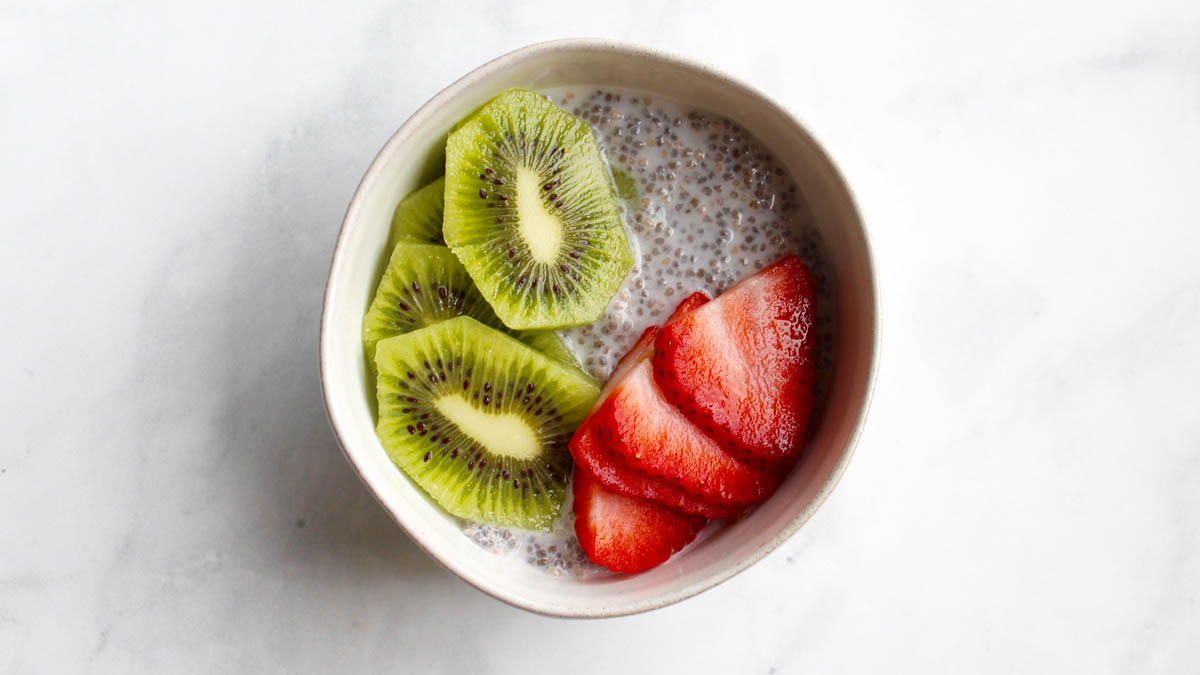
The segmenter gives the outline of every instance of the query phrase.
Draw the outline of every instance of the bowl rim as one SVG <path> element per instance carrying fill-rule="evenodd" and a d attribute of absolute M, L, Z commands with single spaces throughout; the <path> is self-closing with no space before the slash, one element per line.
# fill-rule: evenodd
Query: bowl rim
<path fill-rule="evenodd" d="M 820 508 L 840 481 L 859 442 L 872 400 L 878 369 L 880 342 L 878 284 L 870 236 L 855 194 L 839 167 L 793 111 L 759 89 L 706 63 L 663 50 L 622 41 L 599 38 L 567 38 L 533 43 L 497 56 L 460 77 L 419 107 L 391 136 L 376 155 L 355 190 L 339 229 L 324 291 L 319 337 L 319 369 L 326 415 L 344 457 L 370 493 L 394 521 L 425 554 L 471 586 L 514 607 L 547 616 L 567 618 L 605 618 L 632 615 L 668 606 L 707 591 L 753 566 L 795 534 Z M 420 532 L 411 530 L 381 496 L 376 485 L 367 477 L 347 447 L 331 397 L 329 380 L 332 322 L 330 308 L 344 254 L 344 246 L 348 225 L 355 219 L 363 200 L 394 153 L 433 112 L 480 80 L 531 56 L 567 52 L 620 52 L 636 58 L 648 59 L 697 71 L 748 96 L 763 100 L 801 130 L 809 139 L 846 193 L 863 241 L 864 266 L 868 279 L 865 290 L 871 311 L 865 389 L 847 441 L 833 469 L 813 499 L 778 532 L 751 555 L 688 586 L 643 601 L 592 608 L 571 608 L 534 601 L 487 582 L 453 559 L 440 556 Z"/>

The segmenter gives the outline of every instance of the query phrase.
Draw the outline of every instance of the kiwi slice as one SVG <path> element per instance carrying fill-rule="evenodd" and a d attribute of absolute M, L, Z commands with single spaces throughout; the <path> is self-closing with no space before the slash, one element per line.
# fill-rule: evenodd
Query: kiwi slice
<path fill-rule="evenodd" d="M 503 333 L 463 316 L 378 342 L 375 360 L 378 372 L 378 436 L 392 461 L 449 513 L 463 518 L 525 529 L 550 530 L 560 514 L 571 469 L 568 441 L 600 394 L 593 380 Z"/>
<path fill-rule="evenodd" d="M 490 306 L 480 295 L 462 265 L 449 249 L 443 246 L 402 242 L 395 246 L 381 281 L 363 321 L 363 339 L 368 361 L 373 363 L 376 345 L 380 340 L 424 327 L 459 315 L 468 315 L 491 327 L 511 333 L 518 339 L 569 366 L 582 370 L 578 360 L 558 334 L 552 331 L 509 331 L 495 315 Z"/>
<path fill-rule="evenodd" d="M 633 258 L 607 171 L 589 124 L 563 111 L 538 93 L 511 89 L 497 96 L 449 136 L 447 147 L 444 237 L 501 320 L 512 329 L 554 328 L 591 322 L 599 318 L 633 265 Z"/>
<path fill-rule="evenodd" d="M 443 246 L 401 242 L 394 248 L 378 288 L 365 316 L 363 324 L 363 338 L 368 360 L 373 360 L 377 343 L 383 339 L 425 327 L 461 315 L 468 315 L 491 327 L 503 329 L 503 325 L 495 315 L 490 306 L 480 295 L 462 265 L 449 249 Z"/>
<path fill-rule="evenodd" d="M 429 184 L 411 193 L 398 203 L 393 214 L 388 245 L 390 250 L 397 242 L 404 241 L 428 244 L 444 245 L 442 230 L 444 189 L 445 179 L 442 177 Z"/>

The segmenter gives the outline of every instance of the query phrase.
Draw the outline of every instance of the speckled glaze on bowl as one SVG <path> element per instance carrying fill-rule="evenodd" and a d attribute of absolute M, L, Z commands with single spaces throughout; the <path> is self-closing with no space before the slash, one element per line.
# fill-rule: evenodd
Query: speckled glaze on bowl
<path fill-rule="evenodd" d="M 320 338 L 320 367 L 326 407 L 334 431 L 352 467 L 397 523 L 434 559 L 478 589 L 515 606 L 547 615 L 581 618 L 627 615 L 662 607 L 709 589 L 753 565 L 799 529 L 829 495 L 846 467 L 865 419 L 876 365 L 878 336 L 875 277 L 866 233 L 849 188 L 829 158 L 793 115 L 762 93 L 707 66 L 638 46 L 588 38 L 540 43 L 511 52 L 476 69 L 433 97 L 397 130 L 371 164 L 350 203 L 337 242 L 326 288 Z M 828 407 L 812 424 L 815 430 L 802 458 L 775 494 L 743 520 L 724 526 L 659 567 L 637 575 L 617 575 L 583 579 L 551 576 L 515 559 L 498 556 L 476 545 L 389 460 L 375 435 L 368 377 L 360 340 L 361 322 L 386 257 L 384 249 L 393 207 L 400 198 L 439 174 L 444 143 L 451 126 L 501 90 L 512 87 L 539 89 L 566 85 L 608 86 L 639 90 L 684 102 L 735 119 L 775 153 L 805 193 L 823 237 L 835 287 L 837 344 Z"/>

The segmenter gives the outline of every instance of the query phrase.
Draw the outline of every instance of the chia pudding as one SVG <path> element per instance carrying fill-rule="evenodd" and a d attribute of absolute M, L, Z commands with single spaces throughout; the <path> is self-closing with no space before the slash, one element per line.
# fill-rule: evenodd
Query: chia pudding
<path fill-rule="evenodd" d="M 568 87 L 541 91 L 556 104 L 592 125 L 601 150 L 610 166 L 636 262 L 629 276 L 598 322 L 560 331 L 587 371 L 603 382 L 646 327 L 663 322 L 681 299 L 698 290 L 714 298 L 738 281 L 757 272 L 784 255 L 796 253 L 810 270 L 817 297 L 814 350 L 815 371 L 813 419 L 819 419 L 833 359 L 833 287 L 822 253 L 822 243 L 802 193 L 779 161 L 735 121 L 660 97 L 627 90 Z M 575 539 L 569 493 L 563 515 L 552 533 L 542 534 L 462 520 L 463 532 L 481 546 L 496 553 L 517 558 L 551 574 L 577 577 L 612 574 L 589 560 Z"/>

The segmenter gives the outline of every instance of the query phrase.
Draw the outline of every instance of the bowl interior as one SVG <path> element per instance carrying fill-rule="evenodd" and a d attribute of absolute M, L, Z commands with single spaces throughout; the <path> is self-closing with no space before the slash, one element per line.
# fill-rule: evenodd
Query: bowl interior
<path fill-rule="evenodd" d="M 643 611 L 685 598 L 728 578 L 768 553 L 807 519 L 831 490 L 849 455 L 866 407 L 875 356 L 875 309 L 874 282 L 866 238 L 853 199 L 837 171 L 812 138 L 778 105 L 742 84 L 703 67 L 643 49 L 597 41 L 566 41 L 528 47 L 495 60 L 464 77 L 421 108 L 387 143 L 364 178 L 347 213 L 333 261 L 322 322 L 321 355 L 323 384 L 330 418 L 349 460 L 386 509 L 427 552 L 472 584 L 504 601 L 539 612 L 565 616 L 608 616 Z M 768 147 L 791 172 L 808 201 L 824 240 L 837 303 L 835 318 L 836 350 L 827 408 L 811 423 L 815 429 L 803 456 L 774 496 L 743 520 L 719 528 L 664 565 L 642 574 L 579 579 L 551 576 L 514 559 L 498 556 L 476 545 L 389 461 L 374 432 L 370 385 L 360 342 L 360 325 L 383 264 L 392 208 L 403 196 L 439 174 L 445 138 L 454 124 L 499 91 L 511 87 L 538 89 L 569 85 L 602 85 L 645 91 L 735 119 Z"/>

